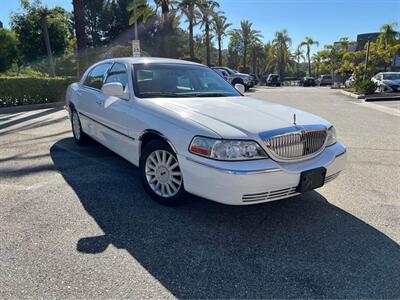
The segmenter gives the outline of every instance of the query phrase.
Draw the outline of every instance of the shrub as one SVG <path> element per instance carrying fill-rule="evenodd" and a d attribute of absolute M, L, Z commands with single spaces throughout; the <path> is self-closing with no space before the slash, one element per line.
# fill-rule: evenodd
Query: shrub
<path fill-rule="evenodd" d="M 55 102 L 63 100 L 64 98 L 67 86 L 77 80 L 72 77 L 40 78 L 38 77 L 0 77 L 0 107 L 16 106 L 21 105 Z"/>
<path fill-rule="evenodd" d="M 377 85 L 373 82 L 369 80 L 363 80 L 354 83 L 355 90 L 359 93 L 366 95 L 368 95 L 372 94 L 376 91 L 377 87 Z"/>

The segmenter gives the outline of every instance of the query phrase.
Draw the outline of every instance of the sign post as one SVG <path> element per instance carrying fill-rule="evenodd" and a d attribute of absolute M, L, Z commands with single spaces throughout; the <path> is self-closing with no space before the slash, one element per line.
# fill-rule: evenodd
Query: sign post
<path fill-rule="evenodd" d="M 142 56 L 139 54 L 141 54 L 140 47 L 140 40 L 132 40 L 132 56 L 134 57 L 138 57 Z"/>

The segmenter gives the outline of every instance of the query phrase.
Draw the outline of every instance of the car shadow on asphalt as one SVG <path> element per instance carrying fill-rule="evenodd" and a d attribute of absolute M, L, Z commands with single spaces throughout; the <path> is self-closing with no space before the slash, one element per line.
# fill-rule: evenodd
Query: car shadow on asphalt
<path fill-rule="evenodd" d="M 385 235 L 359 219 L 334 205 L 316 191 L 288 199 L 259 205 L 238 207 L 222 205 L 194 197 L 186 205 L 175 208 L 161 206 L 151 201 L 142 188 L 137 168 L 97 143 L 82 147 L 75 146 L 72 137 L 58 141 L 51 148 L 50 153 L 55 166 L 75 192 L 87 212 L 97 223 L 104 233 L 100 236 L 82 236 L 77 241 L 76 249 L 80 252 L 94 255 L 105 251 L 109 245 L 124 249 L 173 294 L 180 298 L 399 298 L 400 294 L 398 287 L 400 276 L 400 246 Z"/>

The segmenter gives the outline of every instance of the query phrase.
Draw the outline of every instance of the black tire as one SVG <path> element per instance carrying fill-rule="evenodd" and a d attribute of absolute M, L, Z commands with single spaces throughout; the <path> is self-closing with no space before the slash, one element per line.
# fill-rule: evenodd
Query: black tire
<path fill-rule="evenodd" d="M 187 193 L 184 189 L 184 185 L 183 178 L 181 178 L 181 184 L 179 187 L 177 192 L 172 196 L 168 197 L 162 196 L 156 193 L 150 185 L 146 173 L 146 163 L 148 159 L 151 154 L 158 150 L 162 150 L 166 151 L 170 154 L 175 158 L 177 163 L 177 158 L 176 154 L 173 150 L 168 143 L 160 139 L 149 142 L 147 145 L 146 145 L 141 154 L 139 163 L 139 167 L 141 179 L 143 185 L 145 189 L 152 199 L 159 203 L 163 205 L 170 206 L 175 206 L 180 205 L 186 202 L 187 197 Z M 174 171 L 179 170 L 179 165 L 174 168 Z"/>
<path fill-rule="evenodd" d="M 89 136 L 82 130 L 82 128 L 80 120 L 79 115 L 76 110 L 72 107 L 71 110 L 71 124 L 73 135 L 75 141 L 78 145 L 82 145 L 86 144 L 89 140 Z M 74 126 L 74 122 L 77 122 L 77 126 L 75 129 Z M 77 119 L 74 121 L 75 116 Z M 79 131 L 79 132 L 77 131 L 78 129 Z"/>
<path fill-rule="evenodd" d="M 237 78 L 233 80 L 232 83 L 233 87 L 235 84 L 240 84 L 244 85 L 244 83 L 242 79 L 237 79 Z"/>

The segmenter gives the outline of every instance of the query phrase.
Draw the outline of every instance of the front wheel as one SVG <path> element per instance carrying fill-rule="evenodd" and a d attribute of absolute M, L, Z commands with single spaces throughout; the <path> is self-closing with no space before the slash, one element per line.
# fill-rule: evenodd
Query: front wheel
<path fill-rule="evenodd" d="M 183 186 L 183 176 L 175 153 L 167 143 L 161 140 L 155 140 L 146 145 L 141 155 L 139 165 L 142 182 L 146 190 L 154 200 L 164 205 L 175 206 L 184 202 L 186 193 Z"/>

